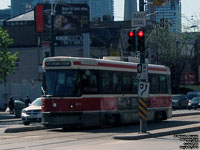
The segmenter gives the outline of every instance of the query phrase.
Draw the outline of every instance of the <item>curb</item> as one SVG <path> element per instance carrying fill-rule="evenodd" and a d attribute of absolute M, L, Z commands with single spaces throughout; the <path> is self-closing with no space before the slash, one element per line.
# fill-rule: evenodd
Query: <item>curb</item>
<path fill-rule="evenodd" d="M 32 127 L 24 127 L 12 128 L 8 128 L 4 130 L 4 133 L 11 133 L 24 132 L 30 131 L 41 130 L 48 129 L 42 126 L 34 126 Z"/>
<path fill-rule="evenodd" d="M 124 135 L 115 136 L 112 138 L 119 140 L 137 140 L 149 138 L 153 138 L 165 136 L 171 135 L 182 134 L 190 132 L 200 131 L 200 124 L 197 124 L 198 126 L 187 128 L 180 129 L 168 131 L 159 132 L 155 133 L 152 133 L 155 131 L 144 133 L 135 133 L 135 134 L 133 133 L 132 135 L 128 135 L 126 136 L 127 135 L 122 136 Z"/>
<path fill-rule="evenodd" d="M 183 116 L 196 115 L 200 115 L 200 112 L 191 112 L 193 113 L 188 113 L 176 114 L 172 114 L 172 117 L 178 117 Z"/>

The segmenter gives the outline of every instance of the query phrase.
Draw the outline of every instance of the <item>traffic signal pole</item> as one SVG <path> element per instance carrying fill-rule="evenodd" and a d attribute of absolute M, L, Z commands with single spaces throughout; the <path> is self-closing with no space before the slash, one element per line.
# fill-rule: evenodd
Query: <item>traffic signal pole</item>
<path fill-rule="evenodd" d="M 139 97 L 138 100 L 139 113 L 140 123 L 140 133 L 146 133 L 147 129 L 147 112 L 146 107 L 147 107 L 146 103 L 146 99 L 144 98 Z M 143 50 L 139 49 L 140 53 L 140 64 L 145 64 L 145 45 L 143 45 L 144 50 L 143 48 Z M 143 12 L 144 10 L 144 0 L 139 0 L 139 11 Z M 143 115 L 145 115 L 142 111 L 146 112 L 146 116 Z M 141 106 L 143 107 L 141 110 Z"/>
<path fill-rule="evenodd" d="M 139 11 L 143 12 L 144 10 L 144 0 L 139 0 Z M 145 54 L 144 53 L 146 52 L 140 52 L 140 63 L 143 63 L 141 64 L 145 63 Z"/>

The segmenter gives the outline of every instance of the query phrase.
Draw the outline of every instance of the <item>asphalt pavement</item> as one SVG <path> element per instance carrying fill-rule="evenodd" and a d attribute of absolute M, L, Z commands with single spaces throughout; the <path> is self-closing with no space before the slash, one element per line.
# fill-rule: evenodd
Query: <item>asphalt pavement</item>
<path fill-rule="evenodd" d="M 150 132 L 144 133 L 130 133 L 117 136 L 112 137 L 115 139 L 126 140 L 136 140 L 148 138 L 164 136 L 168 135 L 181 134 L 189 132 L 200 131 L 200 123 L 195 123 L 197 124 L 192 124 L 181 126 L 171 128 L 167 128 L 152 130 Z M 9 133 L 22 132 L 38 130 L 41 130 L 46 129 L 40 124 L 33 125 L 27 126 L 23 126 L 21 119 L 22 118 L 15 118 L 15 115 L 11 114 L 10 114 L 7 112 L 0 112 L 0 132 Z M 173 117 L 183 116 L 192 115 L 200 115 L 200 109 L 196 110 L 177 110 L 173 111 Z M 13 125 L 17 123 L 15 122 L 20 122 L 22 123 L 14 126 L 9 125 L 7 126 L 2 126 L 6 124 L 11 124 Z"/>

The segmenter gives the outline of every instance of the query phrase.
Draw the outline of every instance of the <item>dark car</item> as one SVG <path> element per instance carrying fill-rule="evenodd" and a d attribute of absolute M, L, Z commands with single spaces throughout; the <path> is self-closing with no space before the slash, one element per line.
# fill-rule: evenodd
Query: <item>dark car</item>
<path fill-rule="evenodd" d="M 188 99 L 190 100 L 195 97 L 200 97 L 200 92 L 188 92 L 187 95 Z"/>
<path fill-rule="evenodd" d="M 188 107 L 189 111 L 191 109 L 195 109 L 200 108 L 200 97 L 196 97 L 192 98 L 192 100 L 189 100 Z"/>
<path fill-rule="evenodd" d="M 24 100 L 16 100 L 14 101 L 15 107 L 15 116 L 16 118 L 20 118 L 21 117 L 21 113 L 22 109 L 24 109 L 26 106 L 24 102 L 22 101 Z"/>
<path fill-rule="evenodd" d="M 172 108 L 176 109 L 175 108 L 181 109 L 179 108 L 187 108 L 188 106 L 188 104 L 189 100 L 187 96 L 182 94 L 178 94 L 180 95 L 173 95 L 172 98 Z"/>

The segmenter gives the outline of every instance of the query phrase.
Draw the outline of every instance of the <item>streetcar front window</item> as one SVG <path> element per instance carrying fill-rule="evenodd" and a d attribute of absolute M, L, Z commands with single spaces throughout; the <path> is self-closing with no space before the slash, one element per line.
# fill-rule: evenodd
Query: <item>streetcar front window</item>
<path fill-rule="evenodd" d="M 45 77 L 46 85 L 46 95 L 49 95 L 59 97 L 68 97 L 79 96 L 81 95 L 80 78 L 80 74 L 78 70 L 48 70 L 50 71 L 46 71 L 46 79 Z"/>

